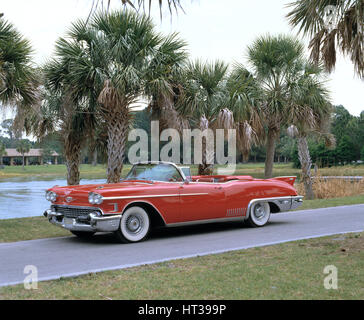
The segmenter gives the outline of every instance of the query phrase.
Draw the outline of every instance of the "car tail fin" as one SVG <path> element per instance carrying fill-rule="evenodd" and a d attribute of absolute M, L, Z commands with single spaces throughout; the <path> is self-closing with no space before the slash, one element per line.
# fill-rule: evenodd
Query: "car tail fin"
<path fill-rule="evenodd" d="M 296 179 L 296 176 L 284 176 L 282 177 L 276 177 L 271 179 L 276 180 L 283 181 L 293 186 Z"/>

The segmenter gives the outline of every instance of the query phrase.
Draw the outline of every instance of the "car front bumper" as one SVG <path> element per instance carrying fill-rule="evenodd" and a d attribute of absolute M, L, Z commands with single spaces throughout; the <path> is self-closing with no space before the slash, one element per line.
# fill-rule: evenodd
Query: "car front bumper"
<path fill-rule="evenodd" d="M 49 209 L 42 214 L 49 220 L 49 222 L 55 225 L 66 229 L 72 231 L 97 232 L 111 232 L 116 231 L 119 227 L 120 223 L 121 215 L 104 216 L 99 216 L 95 214 L 91 213 L 88 216 L 88 221 L 80 221 L 76 218 L 71 218 L 55 212 Z"/>

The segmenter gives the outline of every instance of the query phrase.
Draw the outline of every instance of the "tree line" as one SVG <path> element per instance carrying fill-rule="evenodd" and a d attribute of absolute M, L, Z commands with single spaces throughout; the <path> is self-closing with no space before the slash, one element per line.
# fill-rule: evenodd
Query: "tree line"
<path fill-rule="evenodd" d="M 265 177 L 271 177 L 277 142 L 283 130 L 296 141 L 298 157 L 302 168 L 302 177 L 308 197 L 313 197 L 310 171 L 312 162 L 309 150 L 309 139 L 313 135 L 328 147 L 335 146 L 335 138 L 330 132 L 332 109 L 329 93 L 325 86 L 326 72 L 334 63 L 327 50 L 334 46 L 321 48 L 323 36 L 332 38 L 325 28 L 318 42 L 313 40 L 314 49 L 312 59 L 305 57 L 303 44 L 296 38 L 286 35 L 267 35 L 259 37 L 247 48 L 250 69 L 237 62 L 230 66 L 222 61 L 191 60 L 187 53 L 187 43 L 176 34 L 163 35 L 157 32 L 152 20 L 147 14 L 126 9 L 112 12 L 103 10 L 92 12 L 88 18 L 74 22 L 65 35 L 57 40 L 54 54 L 45 65 L 36 68 L 31 61 L 31 46 L 10 22 L 0 17 L 0 100 L 3 105 L 12 105 L 16 111 L 14 125 L 17 129 L 36 136 L 41 139 L 55 132 L 59 132 L 64 150 L 68 184 L 79 184 L 79 166 L 83 149 L 86 145 L 92 153 L 102 148 L 107 155 L 107 182 L 118 182 L 126 155 L 127 139 L 133 116 L 132 105 L 142 97 L 147 100 L 151 119 L 159 119 L 162 129 L 167 127 L 179 130 L 190 127 L 202 129 L 224 129 L 233 128 L 237 130 L 237 147 L 246 160 L 253 146 L 265 145 Z M 303 14 L 309 14 L 307 2 L 296 1 L 289 17 L 291 24 L 303 26 L 304 32 L 317 32 L 317 27 L 310 29 L 307 19 L 301 19 Z M 199 166 L 199 174 L 211 174 L 212 168 L 204 140 L 202 162 Z M 179 1 L 168 1 L 168 5 L 179 4 Z M 133 6 L 133 2 L 125 1 L 128 5 Z M 341 141 L 348 141 L 344 134 Z M 319 22 L 311 20 L 317 26 Z"/>

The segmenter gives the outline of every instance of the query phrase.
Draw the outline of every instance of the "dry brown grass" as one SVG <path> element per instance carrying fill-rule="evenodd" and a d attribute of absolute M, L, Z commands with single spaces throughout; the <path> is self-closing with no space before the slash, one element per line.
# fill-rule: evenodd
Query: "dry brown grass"
<path fill-rule="evenodd" d="M 347 197 L 359 195 L 364 195 L 364 179 L 357 181 L 353 181 L 341 179 L 333 179 L 335 178 L 328 179 L 324 179 L 321 175 L 317 175 L 313 183 L 313 187 L 316 199 L 323 199 L 334 198 Z M 305 195 L 305 192 L 303 183 L 299 183 L 295 186 L 299 194 Z"/>

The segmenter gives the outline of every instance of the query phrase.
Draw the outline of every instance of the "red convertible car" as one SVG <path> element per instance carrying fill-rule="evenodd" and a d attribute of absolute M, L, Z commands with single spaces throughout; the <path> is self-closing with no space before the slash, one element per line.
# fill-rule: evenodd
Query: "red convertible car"
<path fill-rule="evenodd" d="M 115 184 L 96 184 L 60 187 L 56 186 L 46 191 L 46 199 L 51 201 L 51 207 L 43 213 L 51 223 L 69 230 L 78 237 L 85 237 L 92 235 L 96 232 L 114 232 L 121 242 L 136 242 L 144 240 L 152 226 L 179 226 L 192 224 L 231 221 L 245 222 L 254 227 L 262 227 L 268 222 L 271 213 L 276 213 L 291 210 L 301 205 L 303 197 L 298 195 L 293 185 L 296 177 L 280 177 L 269 179 L 255 179 L 250 176 L 231 176 L 225 175 L 203 176 L 191 176 L 188 167 L 180 167 L 170 162 L 149 162 L 134 164 L 126 178 Z"/>

